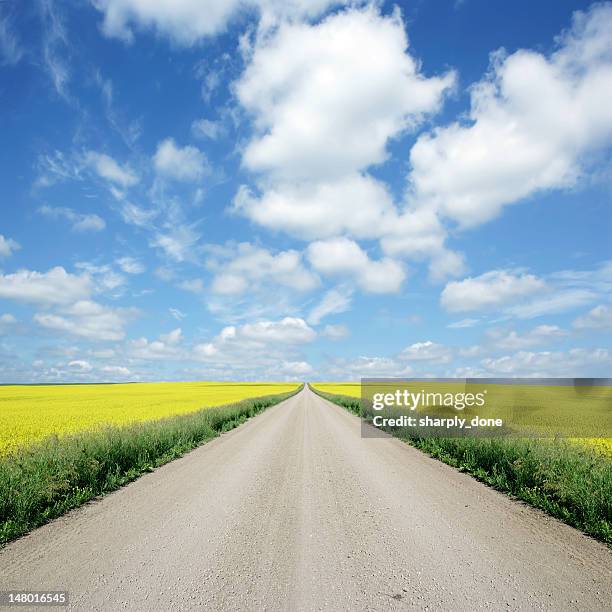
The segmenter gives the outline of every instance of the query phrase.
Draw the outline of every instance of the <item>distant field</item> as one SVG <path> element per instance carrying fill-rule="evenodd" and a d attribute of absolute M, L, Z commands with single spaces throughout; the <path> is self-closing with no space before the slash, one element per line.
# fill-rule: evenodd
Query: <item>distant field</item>
<path fill-rule="evenodd" d="M 53 435 L 62 435 L 97 429 L 105 425 L 120 425 L 155 420 L 171 416 L 195 412 L 202 408 L 223 405 L 249 398 L 289 392 L 297 388 L 298 384 L 202 382 L 192 383 L 137 383 L 133 384 L 0 386 L 0 455 Z"/>
<path fill-rule="evenodd" d="M 314 383 L 310 385 L 314 388 L 330 394 L 345 395 L 351 397 L 361 397 L 361 385 L 358 383 Z"/>
<path fill-rule="evenodd" d="M 544 432 L 553 420 L 556 424 L 563 423 L 569 428 L 576 419 L 577 407 L 580 407 L 581 419 L 601 418 L 603 402 L 609 407 L 610 402 L 609 391 L 591 389 L 590 396 L 577 398 L 573 387 L 565 386 L 554 387 L 546 386 L 529 386 L 528 391 L 521 390 L 521 385 L 495 385 L 501 391 L 496 397 L 496 401 L 508 404 L 508 409 L 512 411 L 514 422 L 520 425 L 522 420 L 532 428 L 536 411 L 540 413 Z M 330 382 L 328 383 L 314 383 L 312 387 L 326 393 L 357 398 L 361 397 L 361 383 L 348 383 Z M 586 445 L 612 458 L 612 438 L 587 438 L 583 436 L 569 439 L 576 443 Z M 451 390 L 456 383 L 422 383 L 418 385 L 435 390 Z M 530 408 L 521 415 L 515 405 L 523 403 Z M 606 426 L 602 425 L 602 431 L 606 431 Z M 472 391 L 478 386 L 472 385 Z M 380 390 L 380 383 L 375 387 Z"/>

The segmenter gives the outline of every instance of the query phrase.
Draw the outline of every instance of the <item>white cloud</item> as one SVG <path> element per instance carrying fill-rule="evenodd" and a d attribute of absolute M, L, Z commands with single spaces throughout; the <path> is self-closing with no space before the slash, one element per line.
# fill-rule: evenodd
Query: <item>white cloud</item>
<path fill-rule="evenodd" d="M 258 133 L 245 149 L 243 162 L 250 170 L 265 171 L 286 179 L 328 180 L 349 174 L 385 160 L 387 141 L 402 131 L 419 123 L 424 115 L 438 109 L 444 93 L 454 83 L 454 74 L 426 79 L 419 71 L 419 65 L 406 51 L 408 43 L 399 12 L 387 17 L 381 16 L 376 8 L 370 7 L 363 10 L 351 10 L 332 15 L 319 24 L 285 23 L 270 37 L 266 37 L 255 49 L 249 65 L 236 86 L 238 100 L 254 116 Z"/>
<path fill-rule="evenodd" d="M 9 16 L 4 15 L 0 15 L 0 65 L 14 65 L 18 63 L 23 56 L 24 52 L 19 40 L 14 30 L 13 23 Z"/>
<path fill-rule="evenodd" d="M 204 291 L 204 282 L 200 279 L 186 279 L 188 280 L 181 281 L 178 286 L 183 290 L 188 291 L 192 293 L 199 294 Z"/>
<path fill-rule="evenodd" d="M 216 140 L 222 136 L 225 131 L 223 125 L 220 121 L 213 121 L 205 119 L 194 120 L 191 126 L 191 133 L 197 138 Z"/>
<path fill-rule="evenodd" d="M 100 368 L 100 372 L 107 374 L 114 375 L 122 377 L 128 377 L 132 374 L 129 369 L 123 366 L 104 366 Z"/>
<path fill-rule="evenodd" d="M 612 106 L 600 102 L 608 98 L 612 82 L 612 4 L 600 4 L 592 7 L 587 13 L 575 13 L 572 28 L 558 37 L 558 50 L 548 57 L 536 52 L 520 50 L 508 56 L 502 51 L 492 55 L 491 72 L 471 89 L 471 108 L 468 121 L 455 123 L 420 137 L 410 153 L 412 195 L 415 200 L 466 226 L 479 224 L 497 216 L 505 205 L 516 202 L 540 191 L 566 188 L 574 185 L 585 169 L 585 156 L 612 143 Z"/>
<path fill-rule="evenodd" d="M 325 293 L 318 304 L 314 306 L 308 315 L 307 319 L 308 323 L 316 325 L 323 319 L 328 316 L 334 314 L 338 314 L 346 311 L 350 308 L 352 292 L 348 287 L 340 287 L 339 288 L 331 289 Z"/>
<path fill-rule="evenodd" d="M 194 259 L 194 249 L 200 238 L 200 234 L 195 230 L 194 226 L 183 224 L 170 225 L 163 231 L 157 231 L 151 240 L 151 245 L 162 249 L 171 260 L 178 262 L 188 261 Z"/>
<path fill-rule="evenodd" d="M 108 155 L 93 151 L 90 151 L 85 154 L 85 163 L 95 171 L 98 176 L 123 188 L 127 188 L 132 186 L 139 182 L 139 178 L 128 165 L 121 166 L 118 162 Z"/>
<path fill-rule="evenodd" d="M 234 199 L 233 208 L 259 224 L 307 240 L 333 238 L 342 235 L 358 239 L 379 238 L 393 232 L 399 217 L 392 197 L 383 183 L 366 174 L 368 168 L 386 161 L 388 141 L 422 123 L 425 116 L 438 110 L 445 94 L 455 83 L 454 73 L 428 78 L 421 73 L 419 63 L 407 51 L 408 43 L 399 11 L 384 17 L 375 6 L 369 6 L 361 10 L 353 9 L 334 14 L 315 25 L 294 22 L 282 24 L 273 34 L 258 39 L 248 54 L 250 62 L 236 86 L 238 100 L 254 119 L 255 131 L 243 154 L 243 165 L 258 174 L 257 188 L 242 186 Z M 435 248 L 429 242 L 425 248 L 422 231 L 412 232 L 423 244 L 418 254 L 440 251 L 440 229 L 436 227 Z M 384 261 L 394 279 L 389 285 L 396 283 L 400 275 L 396 264 Z M 415 244 L 417 240 L 407 240 L 398 232 L 396 241 Z M 390 242 L 383 247 L 388 254 L 396 246 Z M 375 283 L 361 279 L 363 283 L 374 288 Z"/>
<path fill-rule="evenodd" d="M 609 349 L 597 348 L 593 349 L 575 348 L 565 352 L 537 352 L 521 351 L 512 355 L 508 355 L 493 359 L 488 358 L 481 361 L 482 366 L 487 370 L 488 375 L 536 377 L 572 377 L 582 376 L 593 377 L 609 375 L 612 358 Z"/>
<path fill-rule="evenodd" d="M 153 161 L 156 171 L 163 176 L 180 181 L 196 181 L 203 176 L 207 168 L 206 158 L 200 150 L 192 146 L 178 147 L 173 138 L 167 138 L 159 143 Z"/>
<path fill-rule="evenodd" d="M 281 19 L 315 17 L 331 6 L 343 3 L 341 0 L 148 0 L 92 0 L 93 5 L 104 14 L 102 29 L 105 35 L 122 39 L 127 42 L 132 42 L 134 36 L 132 28 L 153 30 L 157 33 L 171 39 L 174 43 L 189 46 L 194 44 L 203 38 L 223 32 L 233 17 L 242 9 L 256 9 L 260 15 L 260 27 L 266 29 L 271 27 Z"/>
<path fill-rule="evenodd" d="M 242 294 L 247 291 L 259 291 L 264 284 L 280 285 L 298 291 L 308 291 L 318 287 L 319 279 L 311 272 L 304 267 L 300 253 L 294 250 L 290 250 L 273 253 L 263 248 L 247 243 L 240 243 L 234 247 L 228 247 L 219 255 L 208 260 L 207 265 L 215 274 L 212 284 L 212 291 L 217 294 L 226 295 Z"/>
<path fill-rule="evenodd" d="M 556 314 L 577 308 L 593 302 L 597 297 L 595 293 L 589 290 L 583 289 L 573 289 L 561 290 L 557 289 L 556 292 L 548 294 L 522 304 L 518 304 L 509 308 L 508 313 L 519 318 L 529 319 L 548 314 Z"/>
<path fill-rule="evenodd" d="M 140 274 L 144 272 L 145 268 L 143 264 L 139 261 L 132 257 L 127 256 L 117 259 L 117 264 L 120 266 L 121 270 L 127 274 Z"/>
<path fill-rule="evenodd" d="M 0 233 L 0 257 L 8 257 L 14 254 L 14 251 L 18 250 L 22 247 L 14 240 L 10 238 L 7 238 Z"/>
<path fill-rule="evenodd" d="M 291 317 L 286 317 L 279 321 L 262 321 L 255 323 L 246 324 L 237 329 L 238 335 L 246 340 L 265 343 L 300 344 L 311 342 L 315 339 L 316 333 L 303 319 Z"/>
<path fill-rule="evenodd" d="M 222 329 L 220 333 L 209 342 L 198 344 L 193 348 L 192 355 L 194 359 L 215 364 L 227 364 L 236 369 L 253 370 L 253 364 L 257 363 L 258 368 L 277 368 L 279 362 L 301 362 L 297 349 L 302 345 L 312 342 L 316 337 L 316 333 L 302 318 L 286 317 L 277 321 L 267 320 L 236 326 L 229 326 Z"/>
<path fill-rule="evenodd" d="M 67 89 L 70 78 L 70 68 L 66 56 L 69 49 L 69 43 L 63 19 L 55 4 L 49 0 L 43 0 L 38 4 L 42 25 L 42 62 L 57 94 L 66 100 L 70 100 Z"/>
<path fill-rule="evenodd" d="M 181 328 L 177 328 L 165 334 L 160 334 L 160 340 L 169 345 L 175 345 L 180 343 L 183 339 L 182 331 Z"/>
<path fill-rule="evenodd" d="M 612 306 L 610 305 L 600 304 L 592 309 L 587 313 L 574 320 L 573 327 L 580 330 L 586 330 L 590 329 L 595 330 L 599 330 L 612 329 Z"/>
<path fill-rule="evenodd" d="M 241 187 L 233 202 L 233 209 L 265 227 L 282 231 L 302 239 L 325 238 L 347 233 L 358 238 L 377 238 L 390 227 L 395 219 L 392 198 L 383 184 L 368 176 L 355 173 L 329 181 L 277 182 L 267 186 L 259 197 L 245 186 Z"/>
<path fill-rule="evenodd" d="M 93 283 L 88 275 L 74 275 L 69 273 L 62 267 L 55 267 L 44 273 L 34 271 L 22 270 L 12 274 L 0 274 L 0 298 L 11 299 L 42 305 L 56 305 L 69 304 L 89 297 L 93 289 Z"/>
<path fill-rule="evenodd" d="M 4 325 L 11 325 L 16 324 L 17 320 L 12 314 L 8 313 L 5 313 L 0 316 L 0 323 Z"/>
<path fill-rule="evenodd" d="M 361 378 L 370 378 L 396 376 L 409 376 L 414 373 L 411 366 L 404 363 L 400 363 L 396 359 L 385 357 L 375 357 L 361 356 L 353 359 L 337 359 L 328 366 L 328 372 L 333 379 L 346 381 L 357 380 Z"/>
<path fill-rule="evenodd" d="M 479 323 L 479 319 L 470 318 L 466 318 L 449 324 L 446 326 L 450 329 L 456 329 L 469 328 L 474 326 Z"/>
<path fill-rule="evenodd" d="M 447 284 L 441 294 L 441 304 L 448 312 L 460 312 L 498 308 L 544 291 L 547 287 L 543 280 L 531 274 L 520 273 L 504 270 L 493 270 L 476 277 L 469 277 L 461 281 L 454 281 Z"/>
<path fill-rule="evenodd" d="M 308 362 L 302 361 L 298 361 L 288 362 L 286 361 L 281 364 L 281 371 L 286 374 L 298 376 L 303 375 L 307 375 L 313 372 L 313 368 Z"/>
<path fill-rule="evenodd" d="M 133 309 L 111 308 L 89 300 L 81 300 L 63 309 L 60 314 L 46 313 L 38 313 L 34 315 L 34 320 L 43 327 L 59 332 L 63 332 L 92 340 L 107 341 L 115 341 L 123 339 L 125 335 L 125 327 L 129 319 L 136 314 Z"/>
<path fill-rule="evenodd" d="M 170 307 L 168 310 L 172 317 L 179 321 L 183 320 L 187 315 L 181 311 L 179 309 Z"/>
<path fill-rule="evenodd" d="M 158 339 L 150 342 L 143 337 L 130 341 L 127 348 L 129 355 L 134 358 L 148 360 L 153 360 L 176 359 L 187 356 L 184 350 L 179 346 L 183 339 L 181 328 L 178 328 L 166 334 L 161 334 Z"/>
<path fill-rule="evenodd" d="M 52 218 L 64 218 L 72 224 L 72 229 L 77 232 L 98 231 L 104 230 L 106 226 L 104 219 L 97 215 L 92 213 L 80 213 L 69 208 L 63 207 L 52 207 L 45 205 L 37 210 L 45 216 Z"/>
<path fill-rule="evenodd" d="M 367 253 L 355 242 L 346 238 L 336 238 L 328 240 L 312 242 L 308 248 L 308 257 L 310 262 L 315 269 L 323 274 L 330 276 L 335 276 L 339 275 L 352 277 L 364 291 L 372 293 L 381 293 L 398 292 L 405 277 L 404 269 L 399 262 L 387 258 L 376 261 L 370 259 Z"/>
<path fill-rule="evenodd" d="M 139 227 L 143 227 L 144 228 L 149 227 L 154 218 L 158 215 L 158 211 L 144 208 L 129 202 L 122 202 L 121 206 L 119 211 L 125 223 Z"/>
<path fill-rule="evenodd" d="M 321 332 L 321 335 L 330 339 L 330 340 L 337 341 L 347 337 L 349 334 L 349 329 L 344 325 L 338 324 L 332 325 L 330 324 L 325 326 Z"/>
<path fill-rule="evenodd" d="M 532 329 L 522 333 L 514 330 L 507 330 L 499 328 L 494 328 L 487 331 L 487 337 L 490 343 L 494 346 L 496 350 L 519 350 L 547 343 L 567 335 L 567 332 L 555 325 L 540 325 Z"/>
<path fill-rule="evenodd" d="M 94 368 L 88 361 L 84 360 L 73 360 L 68 363 L 68 367 L 76 370 L 80 372 L 89 372 Z"/>
<path fill-rule="evenodd" d="M 399 359 L 413 361 L 434 361 L 438 363 L 446 363 L 450 361 L 452 356 L 452 352 L 448 347 L 429 341 L 415 343 L 403 349 L 399 355 Z"/>
<path fill-rule="evenodd" d="M 96 291 L 103 293 L 107 291 L 114 291 L 125 285 L 127 281 L 125 277 L 112 269 L 110 265 L 99 265 L 86 261 L 84 262 L 78 262 L 74 265 L 77 269 L 85 271 L 93 280 L 96 286 Z"/>

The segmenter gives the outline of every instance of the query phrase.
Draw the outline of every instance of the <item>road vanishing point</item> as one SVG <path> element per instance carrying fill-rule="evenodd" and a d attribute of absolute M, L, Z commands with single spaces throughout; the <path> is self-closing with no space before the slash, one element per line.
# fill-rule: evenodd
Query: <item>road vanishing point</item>
<path fill-rule="evenodd" d="M 514 500 L 394 438 L 362 438 L 359 419 L 307 389 L 223 435 L 113 493 L 73 511 L 0 550 L 0 590 L 68 591 L 70 610 L 194 610 L 232 611 L 493 610 L 610 611 L 612 599 L 612 558 L 607 547 L 543 513 Z"/>

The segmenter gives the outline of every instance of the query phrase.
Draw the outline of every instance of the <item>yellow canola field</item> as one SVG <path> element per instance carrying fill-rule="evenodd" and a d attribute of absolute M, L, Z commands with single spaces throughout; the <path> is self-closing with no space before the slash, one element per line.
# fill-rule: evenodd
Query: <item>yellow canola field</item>
<path fill-rule="evenodd" d="M 142 383 L 120 384 L 64 385 L 34 385 L 0 386 L 0 455 L 52 435 L 62 435 L 95 429 L 105 425 L 125 425 L 130 423 L 152 420 L 196 411 L 205 407 L 212 407 L 239 401 L 244 399 L 293 391 L 299 386 L 294 383 L 251 383 L 195 382 L 191 383 Z"/>
<path fill-rule="evenodd" d="M 316 383 L 311 386 L 314 388 L 330 394 L 343 395 L 351 397 L 361 397 L 361 383 Z M 612 438 L 573 438 L 572 441 L 579 444 L 583 444 L 592 447 L 602 454 L 612 458 Z"/>
<path fill-rule="evenodd" d="M 361 397 L 361 383 L 312 383 L 312 387 L 326 393 L 338 395 L 343 395 L 353 397 Z"/>

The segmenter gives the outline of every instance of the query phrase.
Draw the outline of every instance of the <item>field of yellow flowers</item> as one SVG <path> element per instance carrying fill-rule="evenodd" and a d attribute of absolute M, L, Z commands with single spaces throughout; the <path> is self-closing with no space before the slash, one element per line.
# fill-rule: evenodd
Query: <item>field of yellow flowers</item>
<path fill-rule="evenodd" d="M 206 407 L 214 407 L 239 401 L 244 399 L 288 392 L 296 390 L 297 384 L 204 382 L 187 383 L 151 383 L 72 385 L 34 385 L 0 386 L 0 455 L 6 454 L 18 448 L 54 435 L 60 436 L 99 428 L 106 425 L 124 425 L 194 412 Z"/>
<path fill-rule="evenodd" d="M 334 395 L 343 395 L 357 398 L 361 397 L 361 383 L 344 383 L 336 382 L 334 383 L 317 383 L 312 385 L 314 388 L 326 393 Z M 612 458 L 612 438 L 576 438 L 571 441 L 591 447 L 602 454 Z M 564 388 L 558 388 L 559 393 L 556 399 L 560 403 L 568 398 Z M 550 390 L 540 386 L 544 398 L 548 397 L 551 392 Z"/>

